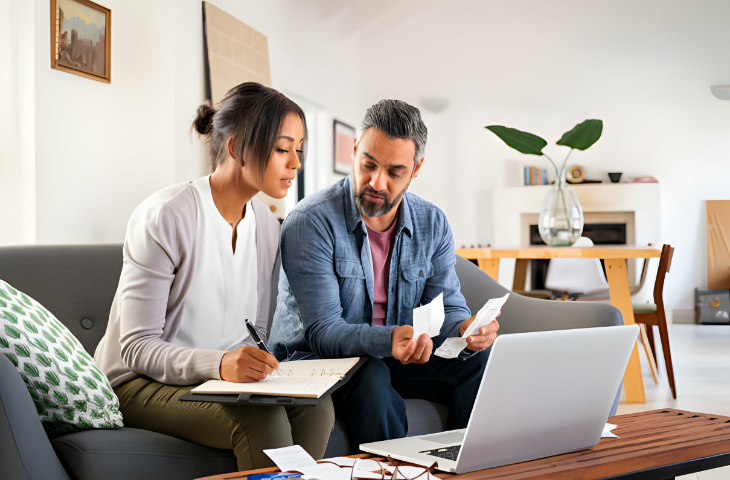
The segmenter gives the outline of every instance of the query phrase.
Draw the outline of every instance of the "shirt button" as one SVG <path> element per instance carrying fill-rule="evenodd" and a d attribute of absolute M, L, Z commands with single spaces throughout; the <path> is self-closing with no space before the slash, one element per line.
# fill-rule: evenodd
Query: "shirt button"
<path fill-rule="evenodd" d="M 423 271 L 421 271 L 423 270 L 419 271 L 419 277 L 423 277 Z"/>

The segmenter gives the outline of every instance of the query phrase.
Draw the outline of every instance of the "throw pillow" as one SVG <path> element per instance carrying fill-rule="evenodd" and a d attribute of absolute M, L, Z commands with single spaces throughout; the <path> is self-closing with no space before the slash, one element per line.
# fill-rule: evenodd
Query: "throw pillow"
<path fill-rule="evenodd" d="M 57 434 L 95 428 L 118 428 L 123 426 L 118 400 L 104 374 L 97 368 L 92 359 L 69 330 L 39 303 L 0 279 L 0 351 L 14 364 L 25 383 L 44 426 L 49 433 Z"/>

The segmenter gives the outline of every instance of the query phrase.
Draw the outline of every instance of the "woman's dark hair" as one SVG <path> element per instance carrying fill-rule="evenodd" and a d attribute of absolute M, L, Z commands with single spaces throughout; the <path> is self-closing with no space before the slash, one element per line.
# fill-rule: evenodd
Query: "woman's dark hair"
<path fill-rule="evenodd" d="M 200 106 L 192 126 L 199 134 L 209 139 L 212 157 L 217 165 L 227 158 L 227 139 L 234 135 L 233 152 L 240 165 L 245 157 L 247 165 L 263 176 L 283 122 L 286 116 L 291 113 L 298 115 L 302 122 L 306 140 L 307 130 L 304 112 L 297 104 L 278 91 L 254 82 L 245 82 L 228 91 L 224 98 L 216 108 L 207 101 Z M 300 155 L 300 161 L 304 163 L 304 156 Z"/>

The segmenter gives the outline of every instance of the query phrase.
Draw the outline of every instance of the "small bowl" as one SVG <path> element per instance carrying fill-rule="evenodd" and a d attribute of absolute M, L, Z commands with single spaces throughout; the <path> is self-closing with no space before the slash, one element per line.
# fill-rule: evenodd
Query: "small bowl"
<path fill-rule="evenodd" d="M 612 183 L 617 183 L 620 181 L 622 174 L 622 172 L 619 172 L 615 173 L 608 173 L 608 175 Z"/>

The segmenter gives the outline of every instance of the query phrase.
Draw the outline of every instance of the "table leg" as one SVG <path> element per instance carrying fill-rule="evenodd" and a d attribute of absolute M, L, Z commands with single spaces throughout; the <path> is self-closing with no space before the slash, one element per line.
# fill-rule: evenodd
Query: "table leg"
<path fill-rule="evenodd" d="M 621 311 L 625 325 L 635 324 L 627 274 L 626 263 L 624 259 L 604 259 L 611 303 Z M 623 380 L 626 403 L 646 403 L 638 352 L 638 348 L 635 343 L 632 352 Z"/>
<path fill-rule="evenodd" d="M 514 276 L 513 283 L 512 291 L 521 290 L 526 290 L 527 273 L 528 259 L 516 259 Z"/>
<path fill-rule="evenodd" d="M 499 264 L 499 258 L 490 259 L 480 258 L 478 260 L 478 266 L 486 273 L 496 281 L 498 280 Z"/>

